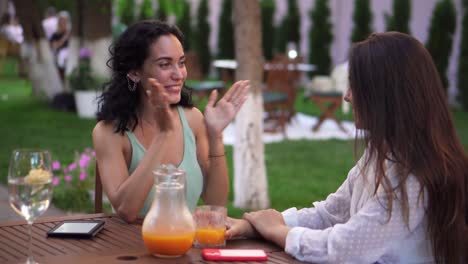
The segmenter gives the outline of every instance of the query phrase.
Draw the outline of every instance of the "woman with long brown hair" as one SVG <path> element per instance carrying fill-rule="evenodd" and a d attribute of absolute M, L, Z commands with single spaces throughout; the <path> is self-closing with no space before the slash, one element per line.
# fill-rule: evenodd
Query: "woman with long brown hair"
<path fill-rule="evenodd" d="M 463 263 L 467 262 L 468 184 L 468 158 L 457 136 L 441 82 L 430 55 L 421 43 L 409 35 L 396 32 L 373 34 L 367 39 L 354 45 L 350 54 L 349 73 L 350 86 L 344 99 L 353 105 L 355 124 L 363 133 L 365 151 L 341 187 L 324 201 L 314 203 L 314 207 L 299 210 L 291 208 L 281 213 L 271 209 L 244 214 L 243 220 L 230 219 L 228 237 L 258 234 L 284 247 L 286 252 L 301 260 L 314 262 L 349 263 Z"/>

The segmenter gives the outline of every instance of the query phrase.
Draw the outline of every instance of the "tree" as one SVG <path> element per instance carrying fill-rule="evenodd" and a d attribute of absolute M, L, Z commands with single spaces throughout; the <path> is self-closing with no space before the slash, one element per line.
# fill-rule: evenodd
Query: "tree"
<path fill-rule="evenodd" d="M 447 69 L 452 48 L 453 36 L 456 27 L 455 14 L 455 9 L 451 0 L 442 0 L 436 4 L 431 21 L 428 40 L 426 46 L 432 57 L 439 73 L 443 85 L 446 90 L 448 87 L 448 80 L 446 74 Z"/>
<path fill-rule="evenodd" d="M 135 21 L 135 5 L 134 1 L 122 0 L 118 0 L 117 5 L 117 13 L 120 18 L 120 22 L 128 26 L 129 25 L 133 24 Z"/>
<path fill-rule="evenodd" d="M 409 23 L 411 11 L 411 0 L 393 0 L 393 14 L 392 16 L 385 14 L 386 21 L 387 25 L 386 31 L 396 31 L 404 33 L 410 34 Z"/>
<path fill-rule="evenodd" d="M 211 57 L 209 45 L 210 26 L 207 21 L 208 15 L 208 5 L 207 0 L 201 0 L 199 4 L 197 15 L 197 21 L 196 46 L 196 50 L 200 59 L 202 74 L 206 76 L 209 72 L 211 60 Z"/>
<path fill-rule="evenodd" d="M 261 35 L 261 17 L 259 2 L 250 0 L 236 0 L 234 3 L 235 37 L 236 58 L 239 66 L 236 71 L 236 80 L 245 79 L 251 81 L 251 89 L 247 101 L 241 109 L 236 120 L 236 141 L 234 147 L 234 206 L 246 209 L 260 209 L 267 208 L 269 204 L 264 154 L 264 147 L 262 139 L 263 125 L 263 103 L 261 85 L 263 73 L 263 69 Z"/>
<path fill-rule="evenodd" d="M 330 47 L 333 37 L 331 30 L 330 13 L 330 9 L 328 6 L 328 0 L 317 0 L 315 3 L 315 7 L 310 13 L 310 17 L 312 22 L 312 26 L 309 35 L 310 40 L 309 45 L 309 61 L 317 66 L 317 70 L 313 73 L 320 75 L 329 75 L 331 66 Z"/>
<path fill-rule="evenodd" d="M 16 8 L 16 12 L 23 27 L 24 39 L 25 47 L 28 47 L 27 56 L 29 78 L 31 82 L 33 95 L 37 97 L 44 97 L 47 99 L 51 100 L 56 94 L 64 91 L 64 87 L 60 79 L 58 71 L 54 61 L 53 55 L 50 48 L 49 43 L 44 34 L 42 27 L 39 3 L 37 1 L 21 0 L 14 0 L 13 2 Z"/>
<path fill-rule="evenodd" d="M 111 0 L 101 0 L 97 1 L 93 0 L 78 0 L 78 2 L 82 2 L 83 4 L 82 8 L 77 11 L 81 13 L 82 19 L 80 23 L 82 27 L 82 35 L 79 36 L 81 42 L 80 47 L 87 47 L 92 51 L 91 64 L 93 75 L 104 77 L 108 77 L 110 74 L 108 67 L 106 66 L 106 62 L 109 58 L 108 48 L 112 43 L 111 12 L 111 8 L 112 4 Z M 78 57 L 78 49 L 74 56 Z"/>
<path fill-rule="evenodd" d="M 462 29 L 460 49 L 458 73 L 458 81 L 459 95 L 460 101 L 464 109 L 468 112 L 468 51 L 468 0 L 463 0 L 463 12 Z"/>
<path fill-rule="evenodd" d="M 167 2 L 163 0 L 159 0 L 158 2 L 158 6 L 156 12 L 155 18 L 162 21 L 167 21 L 168 14 L 167 10 L 168 8 L 166 4 Z"/>
<path fill-rule="evenodd" d="M 371 24 L 372 22 L 372 13 L 371 13 L 369 0 L 356 0 L 354 9 L 353 14 L 353 22 L 354 22 L 352 34 L 352 42 L 356 42 L 361 41 L 368 37 L 372 32 Z"/>
<path fill-rule="evenodd" d="M 182 15 L 184 11 L 185 5 L 185 0 L 158 0 L 158 5 L 156 13 L 156 19 L 167 21 L 170 15 L 174 15 L 177 21 Z"/>
<path fill-rule="evenodd" d="M 184 49 L 186 50 L 190 50 L 191 48 L 192 36 L 191 15 L 190 3 L 186 0 L 182 0 L 183 2 L 183 10 L 182 14 L 177 20 L 177 25 L 184 35 Z"/>
<path fill-rule="evenodd" d="M 274 38 L 275 33 L 274 22 L 275 4 L 274 0 L 262 0 L 261 3 L 262 28 L 262 39 L 263 55 L 266 60 L 271 60 L 273 57 L 273 47 L 275 36 Z"/>
<path fill-rule="evenodd" d="M 218 58 L 223 59 L 234 59 L 234 33 L 232 19 L 232 0 L 223 0 L 222 6 L 222 10 L 219 18 L 219 22 L 218 47 L 219 51 L 218 54 Z"/>
<path fill-rule="evenodd" d="M 291 42 L 295 43 L 296 47 L 299 48 L 300 38 L 300 16 L 296 0 L 288 0 L 288 11 L 287 15 L 282 22 L 279 28 L 278 36 L 277 41 L 277 51 L 281 53 L 286 51 L 287 45 L 290 41 Z"/>
<path fill-rule="evenodd" d="M 151 19 L 155 16 L 154 13 L 152 4 L 151 0 L 143 0 L 143 1 L 140 6 L 139 16 L 139 20 L 144 20 Z"/>

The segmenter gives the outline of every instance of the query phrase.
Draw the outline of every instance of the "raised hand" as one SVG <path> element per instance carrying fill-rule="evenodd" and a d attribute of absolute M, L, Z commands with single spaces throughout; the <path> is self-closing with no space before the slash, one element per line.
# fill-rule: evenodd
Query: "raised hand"
<path fill-rule="evenodd" d="M 162 132 L 163 131 L 173 130 L 173 121 L 172 114 L 168 100 L 168 94 L 164 88 L 157 80 L 153 78 L 149 78 L 148 81 L 152 89 L 145 90 L 145 93 L 149 102 L 153 109 L 155 119 L 159 126 Z"/>
<path fill-rule="evenodd" d="M 248 91 L 250 88 L 250 83 L 247 79 L 243 81 L 239 81 L 233 84 L 233 85 L 220 100 L 216 103 L 217 96 L 217 92 L 215 89 L 210 95 L 209 100 L 205 108 L 204 114 L 205 118 L 205 122 L 207 129 L 209 135 L 215 136 L 221 134 L 224 129 L 234 118 L 246 100 Z"/>

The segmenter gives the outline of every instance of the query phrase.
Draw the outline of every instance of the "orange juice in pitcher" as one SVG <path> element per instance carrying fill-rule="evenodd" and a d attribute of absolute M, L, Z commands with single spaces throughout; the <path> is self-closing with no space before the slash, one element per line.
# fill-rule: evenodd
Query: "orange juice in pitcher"
<path fill-rule="evenodd" d="M 155 193 L 152 205 L 143 222 L 142 231 L 143 240 L 146 248 L 153 255 L 161 257 L 177 257 L 186 253 L 192 246 L 195 234 L 195 227 L 193 218 L 186 204 L 185 195 L 185 172 L 172 166 L 161 166 L 153 172 L 155 176 Z"/>

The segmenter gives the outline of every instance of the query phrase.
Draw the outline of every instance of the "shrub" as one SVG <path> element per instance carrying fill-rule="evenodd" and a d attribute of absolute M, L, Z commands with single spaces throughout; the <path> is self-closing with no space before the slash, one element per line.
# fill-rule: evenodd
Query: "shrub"
<path fill-rule="evenodd" d="M 222 10 L 220 14 L 219 21 L 220 26 L 218 36 L 218 58 L 223 59 L 235 59 L 234 40 L 234 32 L 232 20 L 232 0 L 223 0 L 222 6 Z"/>
<path fill-rule="evenodd" d="M 331 66 L 330 47 L 333 37 L 331 30 L 330 13 L 330 9 L 328 6 L 328 0 L 317 0 L 315 3 L 315 7 L 310 13 L 310 17 L 312 22 L 312 26 L 309 35 L 310 40 L 309 45 L 309 61 L 317 66 L 317 70 L 311 74 L 325 75 L 329 75 Z"/>
<path fill-rule="evenodd" d="M 468 0 L 463 0 L 463 11 L 462 30 L 461 39 L 459 60 L 458 73 L 458 78 L 459 98 L 462 105 L 465 110 L 468 111 L 468 74 L 467 76 L 468 70 Z"/>
<path fill-rule="evenodd" d="M 176 23 L 178 27 L 182 32 L 184 35 L 184 49 L 189 51 L 192 47 L 192 36 L 191 15 L 191 11 L 190 4 L 187 0 L 183 0 L 183 8 L 182 15 L 178 18 Z"/>
<path fill-rule="evenodd" d="M 63 210 L 79 212 L 91 212 L 93 207 L 92 200 L 90 196 L 90 191 L 94 190 L 95 180 L 95 152 L 91 149 L 87 148 L 82 153 L 76 152 L 75 155 L 75 159 L 72 163 L 65 166 L 57 160 L 53 162 L 53 170 L 54 174 L 53 183 L 54 187 L 53 196 L 53 202 L 56 207 Z"/>
<path fill-rule="evenodd" d="M 372 13 L 371 13 L 369 0 L 356 0 L 354 9 L 353 14 L 353 22 L 354 22 L 352 34 L 352 42 L 356 42 L 361 41 L 365 39 L 372 33 L 372 29 L 371 25 L 372 21 Z"/>
<path fill-rule="evenodd" d="M 273 57 L 273 45 L 275 38 L 274 18 L 275 8 L 275 2 L 272 0 L 261 0 L 262 24 L 262 37 L 263 55 L 266 60 L 271 60 Z"/>
<path fill-rule="evenodd" d="M 385 14 L 386 21 L 387 25 L 386 31 L 396 31 L 404 33 L 410 34 L 409 23 L 411 11 L 411 0 L 393 0 L 393 14 L 392 16 Z"/>
<path fill-rule="evenodd" d="M 197 15 L 197 27 L 196 40 L 196 49 L 200 60 L 202 72 L 205 77 L 209 72 L 211 61 L 211 55 L 209 45 L 210 26 L 207 20 L 208 16 L 208 5 L 207 0 L 201 0 L 199 4 Z"/>
<path fill-rule="evenodd" d="M 442 0 L 435 6 L 431 22 L 428 40 L 426 46 L 432 57 L 436 66 L 444 88 L 448 89 L 448 80 L 446 74 L 450 55 L 452 50 L 453 36 L 456 24 L 455 17 L 455 9 L 451 0 Z"/>
<path fill-rule="evenodd" d="M 90 57 L 91 59 L 91 51 L 86 48 L 81 48 L 79 52 L 79 62 L 77 68 L 74 69 L 68 78 L 71 89 L 75 91 L 78 90 L 96 90 L 99 88 L 100 82 L 97 78 L 92 75 L 91 68 Z"/>

